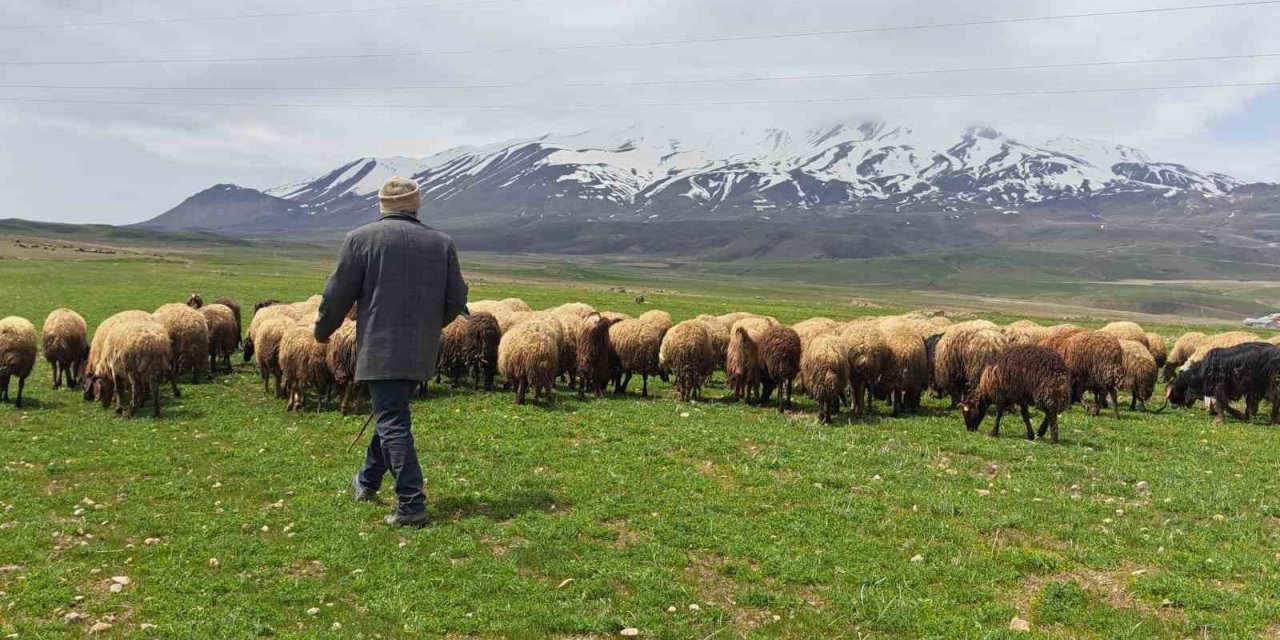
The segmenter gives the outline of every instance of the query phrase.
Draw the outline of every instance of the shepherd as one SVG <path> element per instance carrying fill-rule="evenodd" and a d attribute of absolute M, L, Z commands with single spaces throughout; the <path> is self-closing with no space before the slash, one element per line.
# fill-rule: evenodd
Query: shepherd
<path fill-rule="evenodd" d="M 353 495 L 358 502 L 375 502 L 386 472 L 392 474 L 397 501 L 396 511 L 385 518 L 386 525 L 420 527 L 428 523 L 424 482 L 411 428 L 410 401 L 421 382 L 433 376 L 443 328 L 465 310 L 468 290 L 462 278 L 454 243 L 447 235 L 423 224 L 418 218 L 420 191 L 416 181 L 398 176 L 388 179 L 379 191 L 380 218 L 349 233 L 343 242 L 335 272 L 328 278 L 315 327 L 315 338 L 324 343 L 339 327 L 352 306 L 356 306 L 357 340 L 356 380 L 369 386 L 375 428 L 363 467 L 352 479 Z"/>

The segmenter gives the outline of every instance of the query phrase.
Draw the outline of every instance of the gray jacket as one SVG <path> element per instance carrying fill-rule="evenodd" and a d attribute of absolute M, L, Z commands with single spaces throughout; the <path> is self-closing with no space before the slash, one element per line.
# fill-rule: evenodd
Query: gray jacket
<path fill-rule="evenodd" d="M 389 215 L 349 232 L 341 249 L 336 269 L 327 283 L 315 328 L 315 338 L 325 341 L 340 325 L 353 304 L 357 305 L 358 355 L 356 377 L 358 381 L 391 380 L 424 381 L 434 374 L 442 327 L 456 318 L 465 308 L 468 289 L 462 278 L 454 245 L 449 237 L 406 215 Z"/>

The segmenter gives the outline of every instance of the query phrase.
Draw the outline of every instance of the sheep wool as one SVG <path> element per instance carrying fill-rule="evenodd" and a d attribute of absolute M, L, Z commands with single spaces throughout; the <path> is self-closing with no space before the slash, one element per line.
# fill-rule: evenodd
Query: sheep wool
<path fill-rule="evenodd" d="M 634 375 L 640 375 L 643 381 L 642 396 L 647 397 L 647 383 L 650 376 L 664 376 L 659 363 L 659 355 L 663 333 L 659 327 L 653 324 L 636 319 L 619 321 L 609 327 L 609 339 L 615 388 L 615 393 L 625 393 L 627 386 Z"/>
<path fill-rule="evenodd" d="M 1121 389 L 1131 392 L 1131 398 L 1130 411 L 1136 410 L 1140 407 L 1144 410 L 1154 391 L 1158 369 L 1155 358 L 1151 354 L 1146 342 L 1125 339 L 1121 339 L 1120 344 L 1122 351 L 1123 372 L 1120 384 Z"/>
<path fill-rule="evenodd" d="M 1055 351 L 1040 345 L 1022 344 L 1009 347 L 984 371 L 977 385 L 965 398 L 961 405 L 965 426 L 970 431 L 976 431 L 991 406 L 996 408 L 995 423 L 990 435 L 998 437 L 1001 418 L 1005 412 L 1019 408 L 1026 430 L 1026 439 L 1031 440 L 1049 433 L 1051 442 L 1058 442 L 1058 415 L 1068 409 L 1071 404 L 1069 371 L 1065 362 Z M 1034 431 L 1028 409 L 1033 406 L 1045 414 L 1038 431 Z"/>
<path fill-rule="evenodd" d="M 1262 341 L 1257 335 L 1249 332 L 1235 331 L 1209 336 L 1200 343 L 1182 366 L 1182 368 L 1192 365 L 1204 359 L 1211 350 L 1232 347 L 1242 344 Z"/>
<path fill-rule="evenodd" d="M 1018 344 L 1039 344 L 1048 334 L 1048 330 L 1035 322 L 1028 320 L 1019 320 L 1006 326 L 1002 329 L 1009 340 L 1011 345 Z"/>
<path fill-rule="evenodd" d="M 35 326 L 28 320 L 14 315 L 0 319 L 0 401 L 10 400 L 9 391 L 11 378 L 16 377 L 18 382 L 17 394 L 14 400 L 16 406 L 21 408 L 26 379 L 30 374 L 36 361 L 37 353 L 37 334 Z"/>
<path fill-rule="evenodd" d="M 348 414 L 351 398 L 356 388 L 357 336 L 356 322 L 346 319 L 330 338 L 326 358 L 326 363 L 339 397 L 339 411 L 344 415 Z"/>
<path fill-rule="evenodd" d="M 303 411 L 308 398 L 313 393 L 316 397 L 317 409 L 333 384 L 333 379 L 328 366 L 327 357 L 328 345 L 314 340 L 314 325 L 295 325 L 284 331 L 279 348 L 279 361 L 284 389 L 289 398 L 287 410 Z"/>
<path fill-rule="evenodd" d="M 881 322 L 881 331 L 885 338 L 889 356 L 882 373 L 881 383 L 891 402 L 894 416 L 898 416 L 905 412 L 914 412 L 920 409 L 920 397 L 928 386 L 931 373 L 924 339 L 919 332 L 919 327 L 909 319 Z"/>
<path fill-rule="evenodd" d="M 1165 382 L 1171 382 L 1174 378 L 1176 371 L 1182 367 L 1201 344 L 1208 336 L 1201 332 L 1188 332 L 1179 337 L 1175 342 L 1167 357 L 1163 374 Z"/>
<path fill-rule="evenodd" d="M 197 382 L 208 358 L 210 338 L 208 325 L 200 312 L 183 304 L 171 303 L 162 306 L 153 313 L 153 317 L 165 327 L 170 336 L 172 356 L 173 378 L 178 378 L 184 370 L 191 370 L 193 382 Z"/>
<path fill-rule="evenodd" d="M 1145 344 L 1147 335 L 1144 329 L 1136 323 L 1124 321 L 1110 323 L 1103 327 L 1100 331 L 1122 340 L 1129 340 Z"/>
<path fill-rule="evenodd" d="M 284 398 L 283 375 L 280 362 L 280 349 L 285 333 L 296 327 L 294 320 L 286 316 L 278 315 L 256 324 L 250 336 L 256 346 L 254 357 L 264 384 L 264 393 L 272 392 L 271 381 L 274 380 L 274 395 L 279 398 Z"/>
<path fill-rule="evenodd" d="M 102 364 L 102 356 L 108 348 L 116 326 L 130 322 L 152 320 L 152 315 L 144 311 L 128 310 L 111 316 L 98 325 L 91 340 L 87 362 L 81 378 L 85 401 L 97 400 L 105 407 L 112 403 L 114 389 L 109 374 Z"/>
<path fill-rule="evenodd" d="M 800 338 L 796 331 L 783 325 L 774 325 L 766 329 L 759 341 L 759 351 L 761 366 L 760 378 L 763 387 L 761 397 L 762 403 L 767 402 L 773 390 L 778 390 L 778 412 L 783 412 L 791 407 L 794 380 L 799 373 L 802 350 Z"/>
<path fill-rule="evenodd" d="M 61 308 L 53 311 L 46 317 L 42 328 L 43 348 L 45 359 L 52 366 L 54 375 L 53 388 L 58 390 L 65 383 L 69 389 L 75 386 L 86 362 L 89 350 L 87 324 L 81 315 L 71 309 Z"/>
<path fill-rule="evenodd" d="M 1147 332 L 1145 342 L 1149 351 L 1156 363 L 1158 368 L 1163 368 L 1167 362 L 1168 354 L 1168 348 L 1165 339 L 1161 336 L 1155 333 Z"/>
<path fill-rule="evenodd" d="M 717 316 L 702 314 L 693 319 L 704 322 L 710 334 L 716 369 L 724 369 L 730 337 L 731 325 L 727 324 Z"/>
<path fill-rule="evenodd" d="M 658 328 L 663 335 L 673 327 L 673 318 L 668 312 L 661 310 L 651 310 L 643 313 L 636 319 L 640 321 L 648 323 Z"/>
<path fill-rule="evenodd" d="M 807 392 L 819 406 L 819 422 L 823 424 L 831 424 L 835 415 L 838 414 L 846 389 L 849 385 L 849 359 L 841 336 L 834 333 L 826 333 L 816 337 L 802 353 L 800 372 L 800 377 Z"/>
<path fill-rule="evenodd" d="M 569 302 L 548 310 L 554 313 L 564 313 L 576 316 L 580 318 L 585 318 L 597 311 L 589 304 L 578 302 Z"/>
<path fill-rule="evenodd" d="M 1106 399 L 1110 398 L 1115 414 L 1119 419 L 1118 389 L 1124 377 L 1123 351 L 1119 340 L 1112 335 L 1098 331 L 1088 331 L 1074 336 L 1067 341 L 1065 361 L 1071 376 L 1073 402 L 1084 402 L 1084 393 L 1093 392 L 1096 402 L 1088 409 L 1092 415 L 1098 415 Z"/>
<path fill-rule="evenodd" d="M 870 410 L 873 386 L 882 374 L 891 356 L 887 342 L 877 322 L 869 321 L 857 321 L 846 324 L 838 331 L 843 344 L 842 349 L 848 359 L 848 374 L 852 393 L 851 408 L 859 417 L 865 417 Z"/>
<path fill-rule="evenodd" d="M 575 335 L 577 344 L 576 351 L 576 371 L 578 379 L 579 398 L 584 398 L 588 392 L 602 398 L 611 378 L 611 370 L 609 332 L 611 322 L 601 317 L 599 313 L 592 313 L 582 319 Z"/>
<path fill-rule="evenodd" d="M 715 356 L 710 329 L 706 322 L 695 320 L 688 320 L 677 324 L 668 331 L 662 340 L 659 353 L 659 365 L 673 379 L 674 385 L 682 401 L 689 401 L 700 397 L 702 387 L 715 368 Z"/>
<path fill-rule="evenodd" d="M 544 319 L 536 319 L 519 325 L 503 335 L 498 349 L 498 369 L 515 391 L 517 405 L 524 404 L 529 390 L 533 390 L 535 402 L 544 395 L 549 400 L 553 398 L 554 382 L 560 368 L 557 335 L 560 329 Z"/>
<path fill-rule="evenodd" d="M 160 390 L 166 379 L 172 380 L 172 363 L 171 338 L 167 328 L 157 320 L 145 319 L 122 322 L 112 327 L 102 362 L 109 374 L 114 391 L 116 413 L 131 418 L 146 399 L 153 403 L 153 416 L 160 417 Z M 123 403 L 126 392 L 129 397 L 128 404 Z"/>
<path fill-rule="evenodd" d="M 761 365 L 759 351 L 759 341 L 763 336 L 765 331 L 773 325 L 769 320 L 758 316 L 746 316 L 733 323 L 727 349 L 725 385 L 730 388 L 733 398 L 750 400 L 758 395 L 760 380 Z"/>
<path fill-rule="evenodd" d="M 232 309 L 220 303 L 214 303 L 200 307 L 199 312 L 205 319 L 209 334 L 209 349 L 210 371 L 217 373 L 217 359 L 221 358 L 225 366 L 227 373 L 232 373 L 232 368 L 230 358 L 238 346 L 239 340 L 239 327 Z"/>

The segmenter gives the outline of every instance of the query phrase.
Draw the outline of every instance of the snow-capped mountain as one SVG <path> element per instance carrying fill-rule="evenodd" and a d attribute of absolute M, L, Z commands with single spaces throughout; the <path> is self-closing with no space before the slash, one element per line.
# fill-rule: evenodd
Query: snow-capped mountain
<path fill-rule="evenodd" d="M 878 122 L 837 123 L 807 130 L 765 129 L 714 130 L 689 134 L 662 127 L 634 126 L 617 130 L 595 130 L 459 148 L 423 158 L 361 158 L 319 177 L 257 191 L 264 218 L 246 221 L 246 194 L 238 190 L 234 220 L 219 221 L 217 201 L 223 191 L 208 191 L 143 225 L 155 228 L 227 230 L 302 227 L 315 230 L 343 230 L 367 221 L 376 211 L 376 191 L 392 175 L 413 176 L 422 186 L 425 218 L 460 226 L 506 219 L 563 218 L 590 221 L 657 221 L 737 218 L 779 220 L 812 214 L 836 218 L 864 211 L 949 212 L 1089 203 L 1102 208 L 1109 196 L 1193 194 L 1217 198 L 1242 185 L 1224 174 L 1199 172 L 1177 163 L 1155 162 L 1135 148 L 1065 137 L 1042 142 L 1024 142 L 987 127 L 969 128 L 947 139 L 931 139 L 905 127 Z M 200 216 L 182 208 L 199 208 Z"/>

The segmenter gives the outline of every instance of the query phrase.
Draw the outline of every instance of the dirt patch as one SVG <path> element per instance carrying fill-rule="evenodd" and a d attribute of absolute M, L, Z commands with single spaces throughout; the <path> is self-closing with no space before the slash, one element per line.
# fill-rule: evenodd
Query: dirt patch
<path fill-rule="evenodd" d="M 327 573 L 328 569 L 321 561 L 317 560 L 305 561 L 299 560 L 292 563 L 286 571 L 287 575 L 297 578 L 323 578 Z"/>
<path fill-rule="evenodd" d="M 1029 618 L 1031 614 L 1031 605 L 1047 585 L 1063 582 L 1076 582 L 1087 592 L 1096 596 L 1112 608 L 1130 610 L 1163 620 L 1181 619 L 1185 616 L 1180 609 L 1155 605 L 1135 599 L 1127 588 L 1132 577 L 1149 572 L 1137 566 L 1127 564 L 1112 570 L 1102 570 L 1087 568 L 1079 568 L 1041 576 L 1031 576 L 1024 580 L 1014 604 L 1022 617 Z"/>
<path fill-rule="evenodd" d="M 641 544 L 646 544 L 652 542 L 652 534 L 647 531 L 640 531 L 632 528 L 629 520 L 613 520 L 601 524 L 604 528 L 614 533 L 615 537 L 613 547 L 619 550 Z"/>

